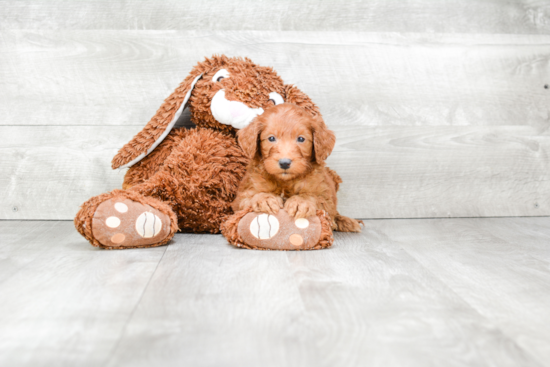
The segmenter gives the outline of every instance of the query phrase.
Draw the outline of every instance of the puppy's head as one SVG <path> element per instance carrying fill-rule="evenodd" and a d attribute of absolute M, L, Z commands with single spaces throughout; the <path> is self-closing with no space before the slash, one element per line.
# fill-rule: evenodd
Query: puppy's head
<path fill-rule="evenodd" d="M 291 180 L 308 174 L 316 164 L 323 164 L 332 151 L 335 143 L 335 134 L 329 130 L 319 115 L 313 116 L 306 110 L 295 105 L 285 103 L 268 109 L 265 113 L 259 116 L 248 126 L 238 132 L 238 140 L 245 153 L 252 159 L 264 165 L 266 171 L 275 178 L 281 180 Z"/>

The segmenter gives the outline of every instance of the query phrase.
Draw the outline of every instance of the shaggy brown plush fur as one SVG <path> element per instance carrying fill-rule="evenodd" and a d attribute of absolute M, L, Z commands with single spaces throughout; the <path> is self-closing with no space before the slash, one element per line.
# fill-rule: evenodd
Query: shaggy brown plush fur
<path fill-rule="evenodd" d="M 285 84 L 272 68 L 259 66 L 248 59 L 214 56 L 196 65 L 189 75 L 165 101 L 152 119 L 113 159 L 112 168 L 119 168 L 147 152 L 162 135 L 180 107 L 187 93 L 191 92 L 187 105 L 190 111 L 192 122 L 198 127 L 193 130 L 175 129 L 150 154 L 130 168 L 124 179 L 123 188 L 127 190 L 130 199 L 141 203 L 153 198 L 170 210 L 170 218 L 176 218 L 170 226 L 185 231 L 219 233 L 221 223 L 232 213 L 231 205 L 249 160 L 237 144 L 235 127 L 218 123 L 211 112 L 211 99 L 220 89 L 224 89 L 226 100 L 239 101 L 251 108 L 261 108 L 267 110 L 274 105 L 269 95 L 272 91 L 279 93 L 285 101 L 301 106 L 314 116 L 319 114 L 318 109 L 307 96 L 294 86 Z M 97 196 L 85 202 L 75 219 L 75 225 L 81 234 L 95 246 L 102 246 L 94 237 L 89 225 L 84 226 L 91 218 L 100 203 L 114 196 L 114 192 Z M 229 72 L 229 76 L 216 82 L 211 79 L 222 68 Z M 192 81 L 202 74 L 192 90 Z M 141 247 L 160 246 L 164 242 Z"/>
<path fill-rule="evenodd" d="M 360 221 L 340 215 L 337 210 L 337 189 L 342 180 L 336 173 L 325 166 L 325 160 L 330 154 L 335 144 L 335 134 L 328 129 L 320 116 L 312 116 L 303 108 L 286 103 L 274 107 L 259 116 L 247 127 L 239 131 L 238 138 L 241 146 L 251 160 L 244 178 L 239 188 L 233 207 L 234 211 L 247 210 L 272 214 L 276 213 L 283 207 L 291 217 L 304 218 L 314 215 L 319 210 L 325 211 L 332 219 L 332 229 L 339 231 L 360 232 Z"/>
<path fill-rule="evenodd" d="M 192 71 L 171 96 L 166 99 L 157 112 L 141 132 L 136 135 L 129 143 L 125 145 L 113 159 L 111 166 L 115 169 L 129 162 L 146 151 L 163 132 L 180 106 L 194 79 L 202 74 L 202 78 L 196 84 L 188 104 L 191 114 L 191 121 L 200 127 L 210 128 L 234 135 L 236 131 L 233 127 L 221 124 L 213 117 L 210 106 L 213 96 L 221 89 L 225 90 L 227 99 L 242 102 L 252 108 L 260 107 L 265 109 L 273 105 L 269 96 L 269 92 L 276 92 L 283 96 L 284 100 L 306 108 L 311 114 L 319 114 L 319 110 L 306 95 L 292 85 L 285 85 L 281 79 L 271 67 L 264 67 L 254 64 L 250 59 L 230 58 L 222 55 L 213 57 L 197 64 Z M 229 71 L 230 77 L 223 79 L 219 82 L 214 82 L 210 79 L 222 68 Z"/>
<path fill-rule="evenodd" d="M 202 232 L 219 233 L 221 224 L 231 212 L 231 202 L 234 198 L 236 190 L 244 174 L 248 160 L 243 153 L 235 143 L 233 138 L 225 133 L 204 128 L 198 128 L 187 132 L 186 136 L 165 160 L 162 168 L 145 181 L 128 189 L 146 196 L 152 196 L 170 205 L 178 217 L 178 224 L 181 231 L 188 232 Z M 180 179 L 183 177 L 190 178 L 185 180 Z"/>

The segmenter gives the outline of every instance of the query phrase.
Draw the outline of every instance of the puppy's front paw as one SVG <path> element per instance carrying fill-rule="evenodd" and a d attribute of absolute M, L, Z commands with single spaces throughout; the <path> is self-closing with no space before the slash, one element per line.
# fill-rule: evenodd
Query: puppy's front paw
<path fill-rule="evenodd" d="M 291 217 L 300 218 L 305 218 L 316 214 L 316 206 L 310 202 L 298 196 L 293 196 L 288 199 L 284 205 L 284 208 Z"/>
<path fill-rule="evenodd" d="M 283 208 L 283 200 L 280 196 L 276 196 L 272 194 L 266 193 L 260 193 L 255 195 L 251 200 L 252 209 L 256 212 L 266 213 L 270 214 L 274 214 L 278 213 L 279 209 Z"/>

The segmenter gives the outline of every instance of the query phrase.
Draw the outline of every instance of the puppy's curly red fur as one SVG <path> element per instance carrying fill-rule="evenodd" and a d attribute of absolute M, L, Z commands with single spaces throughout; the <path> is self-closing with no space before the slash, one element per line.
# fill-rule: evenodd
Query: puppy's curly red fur
<path fill-rule="evenodd" d="M 340 215 L 337 210 L 337 190 L 342 181 L 336 172 L 325 166 L 325 161 L 335 146 L 335 135 L 326 126 L 320 115 L 313 115 L 299 106 L 285 103 L 271 108 L 257 118 L 247 127 L 238 132 L 238 142 L 251 160 L 232 206 L 234 211 L 245 210 L 274 214 L 283 207 L 291 217 L 303 218 L 315 215 L 317 210 L 324 210 L 332 218 L 332 230 L 351 232 L 361 232 L 360 221 Z"/>

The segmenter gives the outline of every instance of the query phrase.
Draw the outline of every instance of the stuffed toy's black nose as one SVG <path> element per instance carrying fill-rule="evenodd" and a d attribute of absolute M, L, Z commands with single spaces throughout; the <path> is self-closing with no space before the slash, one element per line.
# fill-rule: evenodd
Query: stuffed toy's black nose
<path fill-rule="evenodd" d="M 290 167 L 292 160 L 287 158 L 284 158 L 279 160 L 279 164 L 280 168 L 284 169 L 288 169 Z"/>

